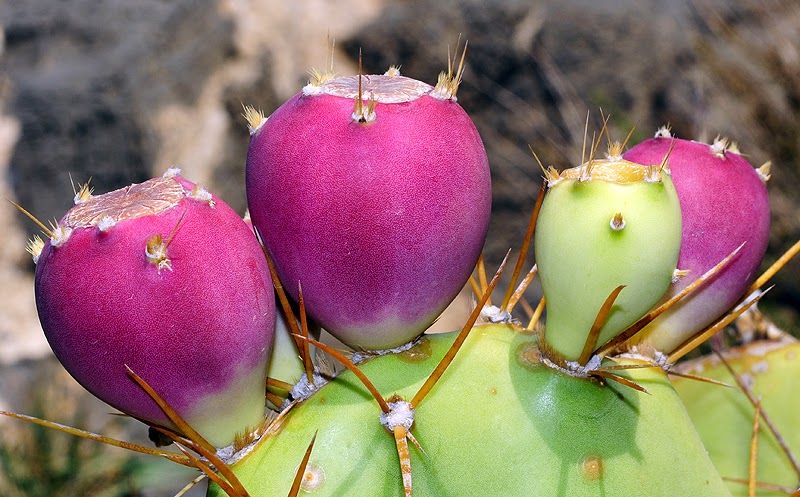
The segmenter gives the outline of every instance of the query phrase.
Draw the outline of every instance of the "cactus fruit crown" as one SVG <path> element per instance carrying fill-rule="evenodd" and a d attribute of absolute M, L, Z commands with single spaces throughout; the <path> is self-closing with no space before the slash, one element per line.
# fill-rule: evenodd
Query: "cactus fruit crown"
<path fill-rule="evenodd" d="M 455 100 L 464 69 L 464 54 L 453 57 L 435 87 L 400 75 L 395 66 L 382 75 L 337 77 L 331 69 L 313 72 L 308 86 L 268 118 L 251 106 L 243 109 L 252 138 L 248 159 L 248 203 L 254 220 L 230 219 L 228 207 L 208 191 L 177 176 L 178 172 L 95 197 L 86 183 L 75 195 L 75 206 L 51 230 L 39 223 L 50 243 L 34 238 L 27 246 L 37 264 L 37 303 L 44 328 L 60 359 L 85 386 L 115 406 L 118 400 L 93 383 L 92 354 L 73 358 L 87 338 L 54 304 L 75 292 L 50 293 L 60 273 L 54 247 L 66 258 L 72 233 L 94 254 L 106 234 L 133 230 L 134 220 L 172 223 L 149 236 L 138 252 L 163 280 L 189 277 L 177 261 L 201 260 L 208 265 L 237 258 L 233 267 L 247 266 L 238 283 L 217 272 L 198 282 L 207 288 L 222 281 L 219 298 L 209 305 L 207 290 L 181 294 L 225 319 L 169 323 L 182 337 L 212 323 L 222 331 L 201 336 L 214 343 L 180 364 L 190 372 L 159 374 L 163 356 L 119 356 L 111 368 L 139 361 L 114 381 L 145 393 L 147 402 L 120 406 L 178 445 L 183 455 L 125 443 L 125 447 L 200 469 L 210 479 L 209 496 L 266 497 L 318 492 L 322 495 L 404 495 L 475 495 L 728 495 L 667 377 L 673 362 L 759 300 L 741 297 L 723 319 L 687 332 L 665 351 L 637 334 L 731 264 L 742 245 L 703 269 L 673 295 L 662 297 L 679 278 L 683 217 L 669 156 L 684 145 L 674 141 L 642 165 L 624 157 L 626 142 L 610 142 L 606 159 L 595 159 L 601 138 L 593 140 L 589 159 L 570 169 L 543 168 L 544 180 L 508 290 L 499 308 L 490 301 L 508 257 L 489 282 L 479 252 L 488 226 L 488 166 L 479 136 Z M 459 289 L 468 278 L 478 301 L 460 333 L 419 335 L 448 302 Z M 279 378 L 265 378 L 275 319 L 271 279 L 286 316 L 272 354 L 289 354 Z M 538 271 L 544 294 L 526 327 L 510 316 Z M 396 193 L 384 185 L 397 172 L 376 173 L 405 149 L 400 164 L 429 155 L 405 173 L 416 179 Z M 359 352 L 347 355 L 309 336 L 309 316 Z M 418 228 L 436 216 L 427 211 L 447 214 L 448 245 L 437 239 L 425 246 L 431 234 Z M 147 321 L 136 321 L 153 301 L 144 299 L 121 340 L 111 334 L 110 345 L 124 349 Z M 311 345 L 346 367 L 339 375 L 311 361 Z M 448 124 L 431 126 L 423 119 L 398 132 L 402 122 L 428 112 L 443 112 Z M 415 126 L 433 132 L 434 148 L 415 149 Z M 336 237 L 341 220 L 361 209 L 367 215 L 342 226 L 360 245 Z M 190 235 L 202 238 L 173 261 L 167 250 Z M 515 290 L 532 240 L 538 261 Z M 154 347 L 176 356 L 171 342 L 183 340 L 170 331 Z M 708 148 L 717 159 L 735 149 L 721 138 Z M 477 277 L 452 267 L 461 251 L 470 271 L 477 261 Z M 247 408 L 221 427 L 214 424 L 241 403 Z M 421 311 L 401 298 L 406 292 L 435 310 Z M 748 286 L 746 296 L 761 287 L 779 265 Z M 124 443 L 73 429 L 73 433 L 118 446 Z M 244 306 L 228 305 L 244 292 L 257 295 Z M 392 118 L 418 100 L 425 110 Z M 207 205 L 201 216 L 184 203 L 186 198 Z M 453 189 L 447 175 L 470 170 Z M 336 160 L 359 156 L 354 164 L 338 170 Z M 366 300 L 377 318 L 363 321 Z M 275 411 L 263 417 L 264 393 Z M 214 383 L 209 393 L 190 378 Z M 339 137 L 321 149 L 320 135 Z M 198 409 L 192 402 L 208 393 L 209 400 Z M 102 316 L 87 329 L 105 330 Z M 249 277 L 257 280 L 251 288 L 236 288 Z M 389 323 L 395 315 L 413 315 L 413 319 Z M 135 280 L 145 295 L 151 283 Z M 77 341 L 60 333 L 62 327 L 78 336 Z M 328 274 L 319 259 L 333 260 Z M 297 255 L 307 245 L 320 252 Z M 655 139 L 673 139 L 666 128 Z M 546 305 L 547 325 L 537 323 Z M 345 184 L 344 193 L 323 185 Z M 454 216 L 446 207 L 462 201 Z M 211 361 L 214 372 L 195 366 Z M 432 197 L 425 181 L 437 182 Z M 437 178 L 437 160 L 447 165 Z M 395 149 L 391 133 L 402 135 Z M 404 278 L 419 281 L 403 288 Z M 225 240 L 212 241 L 216 229 Z M 380 216 L 395 209 L 402 215 Z M 345 104 L 353 110 L 342 119 Z M 391 279 L 390 292 L 380 285 Z M 261 248 L 251 230 L 264 240 Z M 289 297 L 298 303 L 296 316 Z"/>

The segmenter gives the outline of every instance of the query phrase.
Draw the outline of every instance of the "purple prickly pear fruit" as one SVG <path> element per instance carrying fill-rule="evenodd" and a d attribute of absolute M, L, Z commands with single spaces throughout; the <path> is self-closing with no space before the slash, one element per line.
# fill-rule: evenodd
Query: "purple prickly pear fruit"
<path fill-rule="evenodd" d="M 264 420 L 265 376 L 274 333 L 275 305 L 269 271 L 260 247 L 247 224 L 220 199 L 170 171 L 164 176 L 100 196 L 77 195 L 76 204 L 62 219 L 38 256 L 35 281 L 37 307 L 42 327 L 55 354 L 69 372 L 90 392 L 119 410 L 157 424 L 171 426 L 162 410 L 127 373 L 126 365 L 147 382 L 206 439 L 217 447 L 230 444 L 236 435 Z"/>
<path fill-rule="evenodd" d="M 390 72 L 385 75 L 343 77 L 313 82 L 265 119 L 251 120 L 252 135 L 247 161 L 246 187 L 251 217 L 276 265 L 280 279 L 296 300 L 300 282 L 308 312 L 325 329 L 355 349 L 384 349 L 399 346 L 421 334 L 453 299 L 466 282 L 479 255 L 488 227 L 491 202 L 490 172 L 483 144 L 471 120 L 456 102 L 452 85 L 441 84 L 436 87 Z"/>
<path fill-rule="evenodd" d="M 625 159 L 642 164 L 659 164 L 669 152 L 668 162 L 681 207 L 683 226 L 678 269 L 690 272 L 670 287 L 665 299 L 676 294 L 717 264 L 743 243 L 745 244 L 735 258 L 716 275 L 702 286 L 689 298 L 668 310 L 640 333 L 638 340 L 648 342 L 658 350 L 671 351 L 697 331 L 706 327 L 735 303 L 753 280 L 766 250 L 770 223 L 768 197 L 765 183 L 769 171 L 757 170 L 724 139 L 716 139 L 712 145 L 670 137 L 669 130 L 662 128 L 656 136 L 628 150 L 624 155 Z"/>

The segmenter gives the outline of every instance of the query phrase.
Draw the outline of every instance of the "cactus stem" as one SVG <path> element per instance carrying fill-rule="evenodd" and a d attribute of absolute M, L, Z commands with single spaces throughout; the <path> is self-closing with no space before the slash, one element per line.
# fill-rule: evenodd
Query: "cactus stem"
<path fill-rule="evenodd" d="M 498 269 L 469 318 L 450 348 L 414 397 L 411 401 L 411 407 L 416 409 L 422 401 L 430 392 L 452 362 L 471 330 L 480 315 L 483 308 L 487 304 L 490 295 L 494 289 L 506 265 L 510 253 L 509 249 Z"/>
<path fill-rule="evenodd" d="M 1 415 L 28 422 L 75 436 L 131 451 L 163 458 L 184 466 L 194 467 L 188 458 L 174 453 L 119 440 L 57 423 L 26 415 L 0 410 Z"/>
<path fill-rule="evenodd" d="M 327 345 L 305 336 L 299 335 L 295 335 L 296 338 L 309 343 L 319 348 L 330 355 L 338 361 L 354 374 L 364 385 L 373 396 L 379 405 L 382 412 L 389 413 L 391 409 L 386 401 L 374 385 L 362 371 L 349 359 L 345 355 L 333 348 Z"/>
<path fill-rule="evenodd" d="M 290 491 L 287 497 L 298 497 L 302 484 L 304 480 L 310 457 L 312 451 L 317 437 L 318 432 L 316 430 L 313 436 L 297 471 Z"/>
<path fill-rule="evenodd" d="M 768 289 L 746 302 L 737 304 L 731 312 L 705 329 L 700 331 L 688 339 L 668 356 L 668 363 L 674 363 L 686 354 L 697 347 L 726 326 L 735 320 L 738 316 L 742 314 L 759 301 L 772 287 Z"/>
<path fill-rule="evenodd" d="M 398 425 L 394 427 L 393 432 L 396 443 L 401 471 L 405 497 L 412 497 L 412 479 L 410 455 L 407 441 L 408 431 L 403 425 Z"/>
<path fill-rule="evenodd" d="M 35 223 L 39 226 L 39 227 L 48 238 L 55 238 L 53 231 L 47 227 L 40 221 L 28 211 L 18 204 L 12 200 L 8 199 L 8 201 L 16 207 L 19 211 L 25 215 Z"/>
<path fill-rule="evenodd" d="M 512 276 L 501 306 L 501 310 L 510 312 L 509 304 L 515 289 L 516 284 L 526 259 L 537 221 L 547 187 L 547 182 L 542 182 L 529 222 L 526 234 L 521 247 Z M 524 292 L 527 285 L 521 290 Z"/>
<path fill-rule="evenodd" d="M 507 312 L 511 313 L 531 283 L 538 272 L 538 268 L 536 264 L 534 264 L 525 277 L 511 296 L 507 305 Z"/>
<path fill-rule="evenodd" d="M 527 326 L 526 325 L 526 330 L 530 331 L 534 330 L 539 321 L 544 309 L 545 305 L 545 298 L 546 297 L 542 296 Z"/>
<path fill-rule="evenodd" d="M 298 301 L 301 325 L 300 330 L 303 337 L 308 338 L 309 336 L 307 318 L 301 283 L 298 281 Z M 308 340 L 303 340 L 302 349 L 303 347 L 303 352 L 302 356 L 307 378 L 310 384 L 314 384 L 313 373 L 313 364 L 311 360 L 311 355 Z"/>
<path fill-rule="evenodd" d="M 596 347 L 600 332 L 610 313 L 614 303 L 620 292 L 624 289 L 626 285 L 620 285 L 611 292 L 602 305 L 593 323 L 588 335 L 581 354 L 577 360 L 580 365 L 585 366 L 591 358 Z"/>
<path fill-rule="evenodd" d="M 714 275 L 723 269 L 738 253 L 744 247 L 744 242 L 733 251 L 715 266 L 710 269 L 700 277 L 667 301 L 641 318 L 624 330 L 617 336 L 595 351 L 594 353 L 602 356 L 606 355 L 619 345 L 625 342 L 634 336 L 646 326 L 671 307 L 675 305 Z"/>
<path fill-rule="evenodd" d="M 182 497 L 196 485 L 200 483 L 203 479 L 207 478 L 207 475 L 203 473 L 198 476 L 192 480 L 177 493 L 174 497 Z"/>
<path fill-rule="evenodd" d="M 723 354 L 719 352 L 716 348 L 712 348 L 714 353 L 731 375 L 740 389 L 745 395 L 756 410 L 756 414 L 760 412 L 760 417 L 767 426 L 775 438 L 799 478 L 800 478 L 800 465 L 797 460 L 792 451 L 770 418 L 764 410 L 760 408 L 760 400 L 757 399 L 751 390 L 742 379 L 733 369 Z"/>
<path fill-rule="evenodd" d="M 749 472 L 748 497 L 756 497 L 757 485 L 757 472 L 759 429 L 759 423 L 761 411 L 761 402 L 759 398 L 756 403 L 754 412 L 753 421 L 749 459 Z"/>

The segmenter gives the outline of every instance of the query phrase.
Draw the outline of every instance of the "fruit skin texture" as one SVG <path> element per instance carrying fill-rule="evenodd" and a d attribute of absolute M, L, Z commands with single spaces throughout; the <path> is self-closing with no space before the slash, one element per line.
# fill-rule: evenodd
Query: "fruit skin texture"
<path fill-rule="evenodd" d="M 213 208 L 208 203 L 185 197 L 172 207 L 157 214 L 121 221 L 104 233 L 97 226 L 75 227 L 68 241 L 55 248 L 48 240 L 38 260 L 35 278 L 36 301 L 42 327 L 55 354 L 72 376 L 93 394 L 121 411 L 163 425 L 170 425 L 160 408 L 127 374 L 125 364 L 150 384 L 167 402 L 216 447 L 230 443 L 236 431 L 259 422 L 264 416 L 264 379 L 273 337 L 275 310 L 273 291 L 265 258 L 252 232 L 236 213 L 215 196 Z M 153 266 L 144 254 L 147 240 L 155 234 L 169 236 L 181 220 L 167 251 L 172 270 Z M 178 176 L 154 181 L 177 181 L 188 194 L 195 186 Z"/>
<path fill-rule="evenodd" d="M 674 348 L 695 332 L 705 328 L 734 304 L 754 279 L 767 247 L 770 223 L 768 195 L 765 184 L 749 162 L 740 155 L 728 150 L 720 158 L 708 144 L 660 136 L 643 142 L 624 153 L 625 159 L 642 164 L 660 163 L 673 145 L 668 161 L 682 210 L 683 228 L 682 243 L 677 269 L 692 271 L 670 287 L 665 299 L 679 292 L 727 256 L 741 244 L 747 242 L 734 259 L 717 275 L 681 303 L 673 307 L 643 330 L 637 339 L 651 343 L 657 350 L 666 351 Z"/>
<path fill-rule="evenodd" d="M 418 406 L 413 432 L 426 454 L 410 445 L 414 497 L 641 496 L 730 496 L 715 471 L 664 371 L 657 369 L 638 369 L 622 373 L 647 388 L 652 396 L 613 383 L 604 387 L 595 382 L 570 377 L 540 364 L 526 363 L 536 339 L 509 325 L 476 326 L 439 383 Z M 345 372 L 300 404 L 292 408 L 278 432 L 262 439 L 256 449 L 232 467 L 252 497 L 287 496 L 298 465 L 315 431 L 318 435 L 310 460 L 316 475 L 324 474 L 324 480 L 313 496 L 403 496 L 395 439 L 378 423 L 379 407 L 352 373 Z M 407 352 L 372 359 L 359 366 L 385 396 L 397 393 L 408 399 L 413 396 L 455 339 L 455 334 L 427 335 L 422 344 Z M 212 483 L 208 496 L 222 497 L 226 494 Z M 584 464 L 594 459 L 600 461 L 600 471 L 593 471 Z"/>
<path fill-rule="evenodd" d="M 252 136 L 247 162 L 247 197 L 252 219 L 274 260 L 283 284 L 296 300 L 300 282 L 308 313 L 324 328 L 354 349 L 386 349 L 404 344 L 423 332 L 460 291 L 470 275 L 486 237 L 491 205 L 490 174 L 483 144 L 469 117 L 455 101 L 436 99 L 427 94 L 403 103 L 375 103 L 375 121 L 363 124 L 353 120 L 354 99 L 329 94 L 307 95 L 300 93 L 281 106 Z"/>

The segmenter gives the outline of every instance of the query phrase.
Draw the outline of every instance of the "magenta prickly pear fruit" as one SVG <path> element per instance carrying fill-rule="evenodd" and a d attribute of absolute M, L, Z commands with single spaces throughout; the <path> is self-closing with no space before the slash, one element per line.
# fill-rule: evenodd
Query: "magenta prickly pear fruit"
<path fill-rule="evenodd" d="M 141 377 L 214 446 L 230 445 L 236 435 L 264 420 L 265 377 L 274 334 L 275 307 L 270 275 L 261 249 L 248 225 L 221 200 L 170 171 L 163 177 L 94 197 L 84 189 L 76 198 L 76 204 L 60 221 L 38 255 L 35 282 L 36 300 L 40 321 L 51 347 L 66 369 L 90 392 L 125 413 L 158 424 L 171 426 L 162 410 L 127 373 L 126 365 Z"/>
<path fill-rule="evenodd" d="M 770 223 L 768 198 L 765 182 L 768 177 L 768 166 L 758 171 L 724 139 L 716 139 L 712 145 L 670 137 L 669 130 L 662 128 L 654 137 L 624 152 L 625 159 L 642 164 L 659 164 L 669 152 L 668 162 L 681 206 L 683 226 L 678 269 L 690 272 L 671 286 L 665 298 L 675 295 L 718 263 L 743 243 L 746 243 L 728 265 L 686 299 L 671 308 L 642 331 L 636 340 L 645 341 L 661 351 L 671 351 L 697 331 L 706 327 L 735 303 L 753 280 L 766 250 Z"/>
<path fill-rule="evenodd" d="M 431 86 L 391 71 L 384 75 L 342 77 L 312 82 L 266 119 L 251 119 L 252 136 L 247 161 L 246 187 L 251 217 L 276 265 L 280 279 L 296 300 L 300 282 L 308 312 L 322 327 L 355 349 L 384 349 L 399 346 L 421 334 L 454 298 L 466 282 L 479 255 L 488 227 L 491 199 L 490 174 L 483 144 L 471 120 L 455 100 L 453 82 Z"/>

